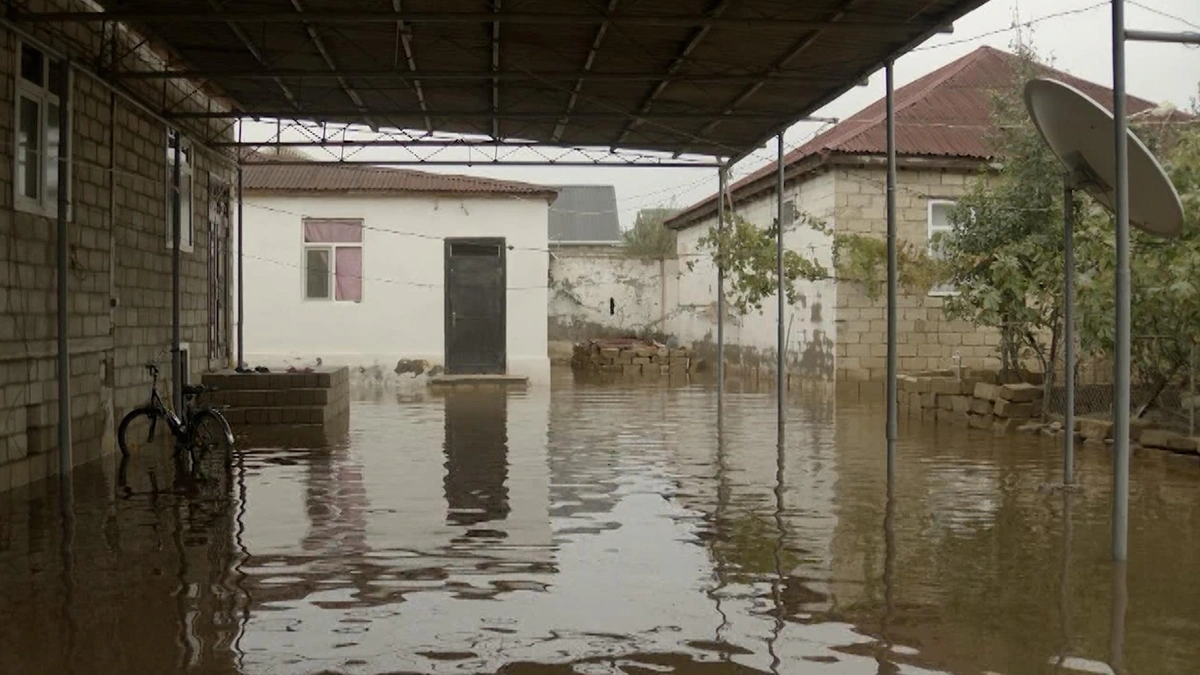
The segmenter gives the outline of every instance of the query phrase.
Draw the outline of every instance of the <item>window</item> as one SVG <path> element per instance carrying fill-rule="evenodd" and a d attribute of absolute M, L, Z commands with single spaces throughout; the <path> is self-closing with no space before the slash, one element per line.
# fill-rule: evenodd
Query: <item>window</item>
<path fill-rule="evenodd" d="M 941 239 L 952 231 L 953 227 L 949 216 L 955 205 L 955 201 L 931 199 L 928 203 L 928 231 L 929 251 L 931 256 L 936 259 L 943 257 L 941 245 Z M 934 286 L 929 295 L 951 295 L 956 292 L 952 284 Z"/>
<path fill-rule="evenodd" d="M 342 302 L 361 302 L 363 292 L 362 273 L 363 267 L 362 234 L 362 220 L 332 219 L 305 219 L 303 223 L 304 235 L 303 274 L 304 297 L 308 300 L 332 300 Z"/>
<path fill-rule="evenodd" d="M 58 190 L 60 166 L 69 167 L 69 162 L 62 162 L 62 145 L 64 130 L 60 129 L 60 97 L 69 84 L 69 73 L 63 61 L 52 57 L 33 45 L 21 42 L 18 46 L 19 75 L 16 79 L 16 115 L 14 151 L 14 203 L 18 209 L 50 216 L 57 214 Z"/>
<path fill-rule="evenodd" d="M 166 226 L 165 240 L 167 248 L 173 248 L 174 212 L 173 199 L 178 192 L 180 203 L 181 226 L 180 250 L 193 251 L 194 236 L 193 179 L 193 167 L 192 144 L 186 139 L 181 137 L 177 130 L 169 129 L 167 133 L 166 162 L 167 185 Z M 176 149 L 182 147 L 180 158 L 179 184 L 175 184 L 174 173 Z"/>

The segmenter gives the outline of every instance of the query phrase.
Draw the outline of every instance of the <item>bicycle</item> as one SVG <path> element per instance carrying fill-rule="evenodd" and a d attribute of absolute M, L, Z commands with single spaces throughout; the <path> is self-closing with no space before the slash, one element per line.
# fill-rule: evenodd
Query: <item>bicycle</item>
<path fill-rule="evenodd" d="M 231 428 L 219 409 L 206 405 L 193 405 L 204 393 L 216 389 L 200 385 L 183 386 L 184 406 L 182 418 L 166 405 L 157 390 L 157 383 L 160 372 L 157 363 L 151 361 L 144 365 L 152 379 L 150 404 L 131 410 L 122 420 L 118 428 L 117 441 L 123 456 L 127 457 L 135 453 L 142 444 L 140 434 L 131 435 L 130 426 L 141 417 L 148 418 L 149 426 L 144 443 L 148 446 L 153 445 L 159 420 L 165 421 L 176 444 L 175 451 L 176 457 L 186 448 L 193 467 L 197 467 L 215 451 L 220 452 L 223 460 L 228 463 L 235 442 Z"/>

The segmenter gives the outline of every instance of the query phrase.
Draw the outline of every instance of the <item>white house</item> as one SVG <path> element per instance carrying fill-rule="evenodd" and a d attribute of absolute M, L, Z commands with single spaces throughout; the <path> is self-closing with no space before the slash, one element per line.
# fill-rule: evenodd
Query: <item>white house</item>
<path fill-rule="evenodd" d="M 548 206 L 557 194 L 553 188 L 480 178 L 373 167 L 275 161 L 260 154 L 244 170 L 245 355 L 250 366 L 316 363 L 351 366 L 351 372 L 383 377 L 440 368 L 450 374 L 505 373 L 545 382 L 549 376 L 547 349 L 547 250 Z"/>

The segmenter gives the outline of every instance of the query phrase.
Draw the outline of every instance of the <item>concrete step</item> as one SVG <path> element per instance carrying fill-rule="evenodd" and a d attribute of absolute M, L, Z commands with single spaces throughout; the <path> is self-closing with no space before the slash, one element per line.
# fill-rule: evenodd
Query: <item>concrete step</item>
<path fill-rule="evenodd" d="M 254 390 L 248 389 L 219 390 L 214 392 L 205 393 L 201 400 L 212 405 L 227 406 L 236 408 L 267 407 L 323 406 L 336 402 L 346 394 L 333 389 L 293 389 Z"/>
<path fill-rule="evenodd" d="M 325 406 L 295 406 L 291 407 L 258 407 L 232 408 L 222 411 L 232 427 L 247 426 L 258 427 L 272 425 L 292 426 L 297 425 L 324 425 L 331 424 L 347 414 L 346 410 Z"/>
<path fill-rule="evenodd" d="M 345 368 L 316 369 L 313 373 L 289 373 L 285 372 L 257 373 L 239 373 L 232 371 L 222 371 L 203 374 L 202 382 L 206 385 L 214 385 L 225 391 L 252 390 L 317 389 L 345 388 L 349 383 L 349 371 Z"/>

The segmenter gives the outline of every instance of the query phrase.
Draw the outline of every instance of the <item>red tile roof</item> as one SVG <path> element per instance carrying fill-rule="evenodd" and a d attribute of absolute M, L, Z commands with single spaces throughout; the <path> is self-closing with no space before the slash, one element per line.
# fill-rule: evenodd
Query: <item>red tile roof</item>
<path fill-rule="evenodd" d="M 314 161 L 302 164 L 287 163 L 271 164 L 275 156 L 259 153 L 254 153 L 246 158 L 255 164 L 245 164 L 243 171 L 244 188 L 246 192 L 391 193 L 491 195 L 522 195 L 552 198 L 558 194 L 556 188 L 526 183 L 505 181 L 470 176 L 433 173 L 412 170 Z"/>
<path fill-rule="evenodd" d="M 990 47 L 984 46 L 898 89 L 895 94 L 897 154 L 902 156 L 955 158 L 985 161 L 995 156 L 989 141 L 991 129 L 991 93 L 1011 85 L 1018 56 Z M 786 168 L 812 156 L 845 155 L 886 155 L 886 100 L 880 99 L 784 156 Z M 730 189 L 738 201 L 773 187 L 777 163 L 773 162 L 733 184 Z M 1112 94 L 1110 89 L 1046 66 L 1045 73 L 1079 89 L 1111 110 Z M 667 224 L 672 227 L 683 227 L 715 211 L 716 194 L 684 210 Z M 1130 115 L 1156 108 L 1152 102 L 1130 96 L 1127 103 Z"/>

